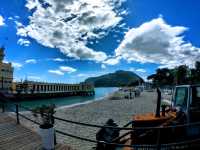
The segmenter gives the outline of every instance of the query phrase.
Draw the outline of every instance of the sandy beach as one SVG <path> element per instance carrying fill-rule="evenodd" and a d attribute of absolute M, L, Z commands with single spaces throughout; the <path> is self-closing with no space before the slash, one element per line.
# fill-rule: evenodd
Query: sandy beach
<path fill-rule="evenodd" d="M 77 106 L 69 108 L 64 109 L 60 109 L 56 112 L 56 116 L 67 119 L 81 122 L 102 125 L 110 118 L 114 119 L 114 120 L 119 126 L 123 126 L 124 125 L 128 122 L 130 121 L 132 115 L 140 113 L 143 113 L 155 111 L 156 95 L 156 93 L 152 92 L 143 92 L 140 97 L 130 100 L 125 99 L 119 100 L 104 100 L 98 101 L 84 105 Z M 56 123 L 56 129 L 76 135 L 80 135 L 79 136 L 88 138 L 95 139 L 96 132 L 100 129 L 95 128 L 78 126 L 79 125 L 74 125 L 58 121 Z M 69 145 L 78 150 L 91 150 L 91 148 L 96 146 L 94 144 L 82 141 L 57 134 L 57 138 L 59 142 L 68 144 Z"/>
<path fill-rule="evenodd" d="M 142 92 L 140 96 L 130 100 L 129 99 L 113 100 L 108 100 L 108 97 L 104 98 L 103 100 L 95 101 L 91 103 L 88 103 L 80 105 L 76 105 L 72 107 L 64 107 L 56 109 L 56 113 L 55 116 L 66 119 L 76 121 L 95 124 L 100 125 L 104 125 L 107 120 L 111 118 L 120 126 L 122 126 L 129 122 L 134 114 L 150 112 L 155 112 L 156 102 L 156 98 L 157 96 L 155 92 Z M 85 127 L 64 122 L 56 120 L 55 124 L 55 128 L 58 130 L 79 136 L 89 138 L 95 140 L 96 133 L 99 129 L 97 128 Z M 58 143 L 64 143 L 68 145 L 77 150 L 91 150 L 96 145 L 94 144 L 79 140 L 58 134 L 56 134 Z M 20 117 L 20 121 L 28 127 L 38 132 L 38 127 L 30 122 Z M 31 113 L 25 112 L 24 114 L 30 118 L 34 118 Z"/>

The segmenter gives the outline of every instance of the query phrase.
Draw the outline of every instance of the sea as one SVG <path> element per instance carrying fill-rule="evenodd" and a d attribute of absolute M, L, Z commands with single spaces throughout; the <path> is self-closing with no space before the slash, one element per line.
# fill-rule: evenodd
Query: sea
<path fill-rule="evenodd" d="M 119 89 L 115 87 L 108 87 L 104 88 L 95 88 L 95 95 L 93 96 L 79 96 L 56 98 L 47 99 L 43 99 L 29 100 L 25 100 L 18 103 L 22 105 L 31 109 L 44 105 L 48 105 L 55 104 L 56 106 L 56 108 L 67 107 L 72 107 L 72 106 L 84 104 L 92 102 L 101 100 L 105 97 L 117 90 Z"/>

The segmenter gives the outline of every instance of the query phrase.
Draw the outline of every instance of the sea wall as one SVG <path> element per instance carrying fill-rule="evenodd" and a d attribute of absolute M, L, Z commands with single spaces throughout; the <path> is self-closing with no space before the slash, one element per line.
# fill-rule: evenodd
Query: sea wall
<path fill-rule="evenodd" d="M 93 96 L 95 95 L 95 91 L 78 91 L 74 92 L 53 92 L 37 93 L 20 93 L 20 94 L 18 93 L 14 94 L 13 100 L 16 101 L 30 100 L 41 99 L 46 99 L 59 97 L 63 97 L 78 96 Z"/>

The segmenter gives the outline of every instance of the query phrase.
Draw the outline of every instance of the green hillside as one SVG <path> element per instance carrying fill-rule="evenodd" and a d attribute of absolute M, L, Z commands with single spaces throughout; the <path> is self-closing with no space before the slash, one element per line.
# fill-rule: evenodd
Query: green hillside
<path fill-rule="evenodd" d="M 118 70 L 120 71 L 116 71 L 116 72 L 103 75 L 96 77 L 91 77 L 85 80 L 85 82 L 89 83 L 93 83 L 95 86 L 96 87 L 116 87 L 132 85 L 137 85 L 140 83 L 138 82 L 143 82 L 143 79 L 133 72 L 129 71 L 128 71 Z"/>

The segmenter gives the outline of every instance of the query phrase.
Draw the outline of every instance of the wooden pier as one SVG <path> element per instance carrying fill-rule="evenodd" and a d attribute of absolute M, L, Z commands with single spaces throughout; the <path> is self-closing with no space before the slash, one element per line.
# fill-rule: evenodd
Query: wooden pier
<path fill-rule="evenodd" d="M 0 113 L 0 150 L 40 150 L 42 149 L 42 145 L 40 136 L 35 132 L 21 125 L 16 124 L 16 120 L 15 120 L 7 115 L 6 113 Z M 55 148 L 55 150 L 71 150 L 68 146 L 60 144 L 57 144 Z"/>
<path fill-rule="evenodd" d="M 18 101 L 25 100 L 44 99 L 61 97 L 80 96 L 94 96 L 95 94 L 94 84 L 85 83 L 75 84 L 54 83 L 39 82 L 29 81 L 25 81 L 23 82 L 17 82 L 13 84 L 13 90 L 10 95 L 13 97 L 9 96 L 9 94 L 5 95 L 5 93 L 0 94 L 4 96 L 3 97 L 7 98 L 11 100 Z"/>

